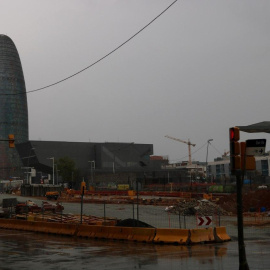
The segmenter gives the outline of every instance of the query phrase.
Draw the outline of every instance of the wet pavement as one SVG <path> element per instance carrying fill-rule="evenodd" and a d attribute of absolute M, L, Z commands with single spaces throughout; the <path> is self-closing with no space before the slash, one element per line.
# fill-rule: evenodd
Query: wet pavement
<path fill-rule="evenodd" d="M 27 232 L 22 232 L 10 230 L 0 230 L 0 259 L 2 263 L 0 269 L 6 270 L 13 269 L 27 270 L 32 269 L 99 269 L 97 270 L 106 269 L 153 269 L 157 270 L 161 269 L 210 270 L 224 270 L 238 269 L 238 253 L 237 242 L 234 241 L 220 244 L 213 244 L 190 246 L 158 245 L 137 243 L 121 242 L 67 237 Z M 270 241 L 246 241 L 247 258 L 250 269 L 269 269 L 270 263 Z"/>

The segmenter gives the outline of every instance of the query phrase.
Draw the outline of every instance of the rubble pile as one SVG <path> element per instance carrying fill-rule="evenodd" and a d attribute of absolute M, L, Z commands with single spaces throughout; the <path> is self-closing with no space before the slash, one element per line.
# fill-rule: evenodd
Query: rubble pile
<path fill-rule="evenodd" d="M 194 199 L 192 200 L 186 201 L 184 200 L 175 205 L 166 208 L 165 210 L 171 213 L 183 215 L 187 216 L 192 215 L 199 215 L 203 216 L 214 215 L 230 215 L 230 213 L 226 211 L 222 208 L 216 204 L 212 202 L 205 199 L 199 200 Z"/>

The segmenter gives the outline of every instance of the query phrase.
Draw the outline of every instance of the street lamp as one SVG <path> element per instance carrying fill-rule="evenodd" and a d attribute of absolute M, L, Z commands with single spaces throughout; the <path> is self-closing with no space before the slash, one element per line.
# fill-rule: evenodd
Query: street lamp
<path fill-rule="evenodd" d="M 54 157 L 49 158 L 47 159 L 52 159 L 53 163 L 53 186 L 55 184 L 54 181 Z"/>
<path fill-rule="evenodd" d="M 207 147 L 206 162 L 206 181 L 208 178 L 208 148 L 211 141 L 213 141 L 213 139 L 209 139 L 207 142 Z"/>
<path fill-rule="evenodd" d="M 32 150 L 35 150 L 35 148 L 31 148 L 29 152 L 29 155 L 26 157 L 20 158 L 23 159 L 27 159 L 27 167 L 22 167 L 22 169 L 26 169 L 27 170 L 26 174 L 27 174 L 26 178 L 26 182 L 27 184 L 31 184 L 31 178 L 32 168 L 34 167 L 29 167 L 29 163 L 31 162 L 29 162 L 30 158 L 35 157 L 36 157 L 35 153 L 34 155 L 31 155 Z"/>

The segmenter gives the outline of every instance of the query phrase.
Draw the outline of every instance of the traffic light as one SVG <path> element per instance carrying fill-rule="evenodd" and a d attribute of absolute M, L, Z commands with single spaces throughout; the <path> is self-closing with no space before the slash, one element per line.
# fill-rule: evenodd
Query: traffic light
<path fill-rule="evenodd" d="M 9 148 L 14 148 L 15 146 L 14 134 L 9 134 L 8 137 L 9 144 Z"/>
<path fill-rule="evenodd" d="M 255 157 L 252 155 L 247 155 L 246 150 L 246 142 L 241 142 L 241 162 L 242 170 L 255 170 L 256 168 L 256 164 Z"/>
<path fill-rule="evenodd" d="M 86 184 L 83 180 L 81 183 L 81 195 L 83 196 L 86 190 Z"/>
<path fill-rule="evenodd" d="M 240 132 L 239 128 L 235 127 L 233 127 L 229 129 L 230 148 L 230 159 L 231 173 L 234 174 L 237 170 L 241 170 L 241 162 L 240 149 L 240 145 L 239 141 L 240 137 Z"/>

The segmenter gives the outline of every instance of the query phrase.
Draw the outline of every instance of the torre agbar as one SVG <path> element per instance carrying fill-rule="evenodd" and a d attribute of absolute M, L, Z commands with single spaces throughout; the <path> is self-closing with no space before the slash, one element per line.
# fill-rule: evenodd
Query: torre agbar
<path fill-rule="evenodd" d="M 1 99 L 0 108 L 0 180 L 5 179 L 7 180 L 13 177 L 20 176 L 22 164 L 18 154 L 16 148 L 9 148 L 9 143 L 6 141 L 9 134 L 14 134 L 15 144 L 26 142 L 28 141 L 28 115 L 26 91 L 24 77 L 21 63 L 18 52 L 14 43 L 8 36 L 0 34 L 0 101 Z"/>

